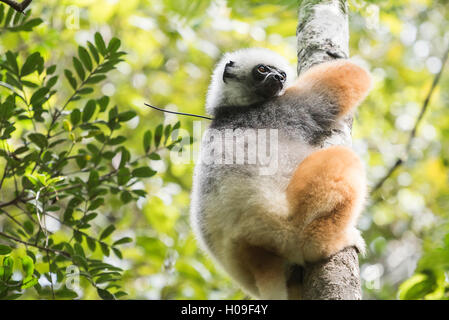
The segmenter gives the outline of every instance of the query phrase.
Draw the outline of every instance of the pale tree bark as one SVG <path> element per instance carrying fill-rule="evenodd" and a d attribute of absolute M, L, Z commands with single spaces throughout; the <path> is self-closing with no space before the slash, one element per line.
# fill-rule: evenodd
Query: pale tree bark
<path fill-rule="evenodd" d="M 297 32 L 298 56 L 298 74 L 302 73 L 312 66 L 332 59 L 349 57 L 349 45 L 348 6 L 346 0 L 301 0 L 299 10 L 299 22 Z M 325 261 L 304 267 L 302 299 L 323 299 L 342 300 L 355 299 L 360 300 L 362 296 L 359 271 L 358 256 L 355 248 L 351 247 L 343 250 Z M 323 146 L 338 144 L 351 145 L 351 132 L 352 118 L 348 117 L 339 123 L 331 138 L 326 141 Z"/>

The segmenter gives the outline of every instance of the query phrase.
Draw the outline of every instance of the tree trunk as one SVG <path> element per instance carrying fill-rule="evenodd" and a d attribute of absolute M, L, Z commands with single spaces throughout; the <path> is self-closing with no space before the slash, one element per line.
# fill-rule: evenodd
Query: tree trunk
<path fill-rule="evenodd" d="M 299 22 L 297 30 L 298 58 L 298 75 L 312 66 L 332 59 L 349 57 L 349 45 L 348 8 L 346 0 L 326 0 L 322 1 L 312 0 L 301 0 L 299 10 Z M 310 299 L 348 300 L 353 299 L 360 300 L 362 296 L 357 252 L 355 248 L 351 247 L 345 249 L 323 262 L 307 265 L 304 270 L 302 299 Z M 324 143 L 323 147 L 336 144 L 351 145 L 351 136 L 352 116 L 341 121 L 331 137 Z"/>

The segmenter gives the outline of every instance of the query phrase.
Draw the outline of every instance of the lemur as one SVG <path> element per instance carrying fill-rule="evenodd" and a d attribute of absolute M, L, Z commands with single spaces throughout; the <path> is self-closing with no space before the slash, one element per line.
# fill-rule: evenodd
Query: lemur
<path fill-rule="evenodd" d="M 214 139 L 205 133 L 201 146 L 200 158 L 195 168 L 191 204 L 191 225 L 201 245 L 248 294 L 259 299 L 294 299 L 301 297 L 300 284 L 289 282 L 289 270 L 294 265 L 302 266 L 327 258 L 348 246 L 355 246 L 363 253 L 365 244 L 355 224 L 363 208 L 366 195 L 365 171 L 360 159 L 348 146 L 326 146 L 325 142 L 332 138 L 332 130 L 340 126 L 345 116 L 352 114 L 371 88 L 371 76 L 366 70 L 346 59 L 335 60 L 314 66 L 300 76 L 292 83 L 293 73 L 285 59 L 273 52 L 265 49 L 253 48 L 225 54 L 214 71 L 207 96 L 206 109 L 214 118 L 208 130 L 212 130 Z M 268 129 L 277 131 L 277 141 L 269 141 L 278 146 L 275 154 L 278 161 L 277 170 L 269 174 L 261 174 L 262 163 L 242 164 L 206 161 L 214 151 L 214 140 L 229 133 L 248 129 Z M 245 141 L 244 150 L 250 152 L 251 144 Z M 236 137 L 224 138 L 225 142 L 233 142 Z"/>

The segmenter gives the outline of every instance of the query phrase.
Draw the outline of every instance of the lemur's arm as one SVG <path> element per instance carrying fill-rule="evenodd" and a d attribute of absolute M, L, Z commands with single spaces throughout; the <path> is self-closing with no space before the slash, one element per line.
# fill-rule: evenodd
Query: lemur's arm
<path fill-rule="evenodd" d="M 335 120 L 351 112 L 358 106 L 368 93 L 371 87 L 371 76 L 366 70 L 359 66 L 348 60 L 335 60 L 329 62 L 323 63 L 313 67 L 299 77 L 291 87 L 287 89 L 285 95 L 290 99 L 297 99 L 298 103 L 303 104 L 309 104 L 313 111 L 320 113 L 327 117 L 331 116 Z"/>

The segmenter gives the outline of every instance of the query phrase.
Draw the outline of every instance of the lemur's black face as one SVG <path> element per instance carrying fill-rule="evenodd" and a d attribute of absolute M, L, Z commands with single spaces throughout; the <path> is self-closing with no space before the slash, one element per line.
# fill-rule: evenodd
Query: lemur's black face
<path fill-rule="evenodd" d="M 253 68 L 252 72 L 252 76 L 255 82 L 256 92 L 259 95 L 265 98 L 271 98 L 277 96 L 282 90 L 284 86 L 286 79 L 286 73 L 278 68 L 272 66 L 260 64 Z"/>
<path fill-rule="evenodd" d="M 273 66 L 264 64 L 259 64 L 251 69 L 241 68 L 233 61 L 229 61 L 224 68 L 223 76 L 223 80 L 226 84 L 229 81 L 243 84 L 247 87 L 254 88 L 255 95 L 268 99 L 277 96 L 282 90 L 285 84 L 287 75 L 284 71 Z"/>

